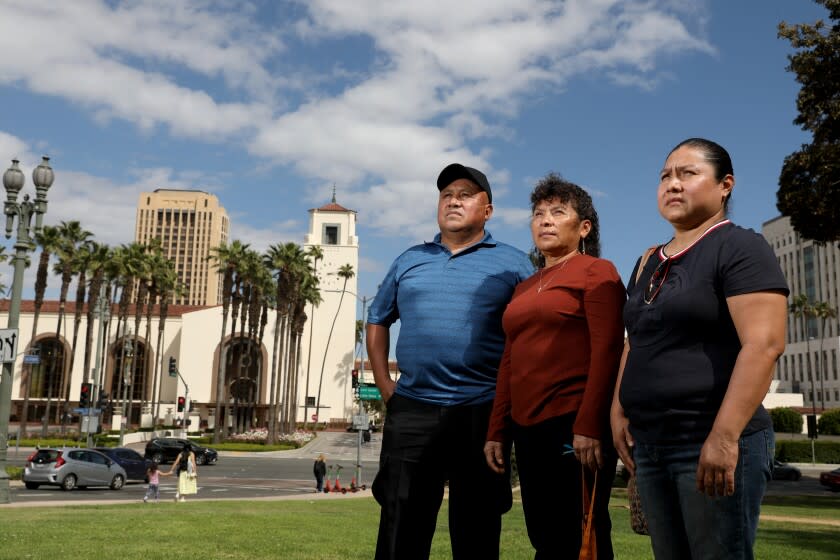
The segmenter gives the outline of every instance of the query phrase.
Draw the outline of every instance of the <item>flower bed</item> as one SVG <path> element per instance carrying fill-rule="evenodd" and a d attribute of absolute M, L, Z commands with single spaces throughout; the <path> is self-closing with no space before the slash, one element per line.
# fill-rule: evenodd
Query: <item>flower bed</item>
<path fill-rule="evenodd" d="M 264 428 L 258 428 L 244 433 L 232 435 L 225 440 L 229 442 L 248 443 L 258 443 L 265 444 L 268 438 L 268 430 Z M 296 447 L 301 447 L 310 441 L 314 438 L 314 433 L 311 432 L 298 430 L 290 434 L 278 434 L 277 443 L 285 443 L 293 445 Z"/>

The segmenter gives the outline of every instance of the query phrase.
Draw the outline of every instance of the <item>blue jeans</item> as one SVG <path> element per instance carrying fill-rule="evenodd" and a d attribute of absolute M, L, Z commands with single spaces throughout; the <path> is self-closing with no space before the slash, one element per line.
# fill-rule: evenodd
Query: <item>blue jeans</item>
<path fill-rule="evenodd" d="M 773 430 L 763 430 L 741 438 L 739 442 L 739 457 L 735 475 L 735 494 L 725 497 L 710 497 L 696 490 L 696 474 L 702 443 L 659 445 L 637 441 L 633 451 L 638 488 L 643 510 L 647 520 L 654 555 L 657 560 L 726 560 L 752 559 L 761 503 L 767 483 L 771 478 L 775 444 Z"/>

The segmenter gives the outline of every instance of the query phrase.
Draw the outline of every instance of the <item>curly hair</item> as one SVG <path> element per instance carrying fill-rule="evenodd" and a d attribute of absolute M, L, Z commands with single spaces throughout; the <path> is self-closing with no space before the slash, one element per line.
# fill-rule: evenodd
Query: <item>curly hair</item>
<path fill-rule="evenodd" d="M 590 195 L 581 187 L 562 178 L 559 174 L 551 172 L 538 181 L 530 196 L 532 213 L 539 203 L 556 200 L 561 203 L 570 205 L 577 213 L 581 221 L 588 220 L 591 224 L 591 229 L 585 241 L 581 240 L 580 251 L 595 257 L 600 257 L 601 250 L 600 241 L 599 220 Z"/>

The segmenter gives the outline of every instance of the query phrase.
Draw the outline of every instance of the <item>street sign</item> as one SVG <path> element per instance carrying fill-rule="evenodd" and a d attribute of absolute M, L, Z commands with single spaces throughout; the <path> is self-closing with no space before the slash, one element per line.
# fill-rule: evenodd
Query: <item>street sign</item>
<path fill-rule="evenodd" d="M 72 408 L 72 412 L 81 416 L 85 416 L 89 415 L 98 416 L 101 411 L 97 408 L 84 408 L 81 407 L 77 408 Z"/>
<path fill-rule="evenodd" d="M 18 329 L 14 328 L 15 329 L 0 329 L 0 362 L 5 363 L 14 363 L 17 355 Z"/>
<path fill-rule="evenodd" d="M 359 396 L 360 400 L 381 400 L 381 394 L 378 388 L 375 384 L 360 384 L 359 388 Z"/>
<path fill-rule="evenodd" d="M 354 429 L 360 430 L 367 429 L 369 425 L 369 419 L 367 414 L 361 414 L 359 415 L 353 415 L 352 419 L 353 421 L 352 425 Z"/>
<path fill-rule="evenodd" d="M 40 355 L 25 354 L 23 357 L 23 363 L 26 364 L 38 365 L 41 363 L 40 360 Z"/>

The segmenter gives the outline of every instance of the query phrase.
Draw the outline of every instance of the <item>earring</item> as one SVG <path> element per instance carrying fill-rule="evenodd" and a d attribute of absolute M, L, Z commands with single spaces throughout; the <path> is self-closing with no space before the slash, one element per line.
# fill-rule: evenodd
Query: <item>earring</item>
<path fill-rule="evenodd" d="M 581 251 L 579 251 L 583 254 L 586 254 L 585 239 L 586 238 L 581 238 Z"/>

